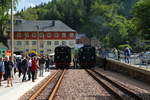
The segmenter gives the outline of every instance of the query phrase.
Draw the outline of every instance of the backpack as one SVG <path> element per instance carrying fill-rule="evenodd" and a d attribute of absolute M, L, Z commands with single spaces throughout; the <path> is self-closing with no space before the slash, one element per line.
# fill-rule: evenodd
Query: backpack
<path fill-rule="evenodd" d="M 26 65 L 27 63 L 26 59 L 24 59 L 21 64 L 22 65 Z"/>

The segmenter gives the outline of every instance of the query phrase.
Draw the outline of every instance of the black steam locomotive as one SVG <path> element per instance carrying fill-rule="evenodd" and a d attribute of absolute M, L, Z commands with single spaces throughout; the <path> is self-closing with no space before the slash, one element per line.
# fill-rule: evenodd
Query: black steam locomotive
<path fill-rule="evenodd" d="M 55 49 L 54 62 L 56 66 L 56 68 L 66 68 L 70 66 L 71 60 L 71 48 L 70 47 L 61 45 L 61 46 L 56 47 Z"/>
<path fill-rule="evenodd" d="M 84 46 L 79 49 L 78 56 L 78 61 L 81 68 L 90 68 L 95 66 L 96 62 L 96 53 L 95 48 L 89 45 L 86 45 Z"/>

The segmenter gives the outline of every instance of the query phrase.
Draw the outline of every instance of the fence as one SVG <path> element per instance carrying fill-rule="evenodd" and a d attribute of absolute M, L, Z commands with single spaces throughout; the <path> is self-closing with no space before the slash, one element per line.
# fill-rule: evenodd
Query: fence
<path fill-rule="evenodd" d="M 141 67 L 146 69 L 150 69 L 150 57 L 148 56 L 146 57 L 140 56 L 140 54 L 135 53 L 133 54 L 129 57 L 129 64 L 132 64 L 138 66 L 136 67 Z M 119 60 L 117 55 L 116 55 L 112 52 L 108 52 L 105 57 L 108 59 L 112 59 L 117 60 L 121 62 L 127 63 L 125 61 L 125 57 L 123 53 L 120 54 L 120 56 Z M 101 56 L 100 54 L 99 56 Z"/>

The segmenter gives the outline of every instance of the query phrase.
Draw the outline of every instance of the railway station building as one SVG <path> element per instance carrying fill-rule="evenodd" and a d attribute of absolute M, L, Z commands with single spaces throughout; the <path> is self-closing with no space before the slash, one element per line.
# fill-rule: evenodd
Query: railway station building
<path fill-rule="evenodd" d="M 39 53 L 48 54 L 53 53 L 56 46 L 63 45 L 61 44 L 66 45 L 72 48 L 76 47 L 75 46 L 76 40 L 76 36 L 77 32 L 76 31 L 72 29 L 61 21 L 59 20 L 33 20 L 31 21 L 27 20 L 19 19 L 15 21 L 14 30 L 14 51 L 21 51 L 25 53 L 33 51 L 35 51 Z M 9 47 L 11 48 L 11 39 L 9 39 L 8 42 Z M 11 33 L 12 32 L 8 31 L 9 37 L 11 37 Z"/>

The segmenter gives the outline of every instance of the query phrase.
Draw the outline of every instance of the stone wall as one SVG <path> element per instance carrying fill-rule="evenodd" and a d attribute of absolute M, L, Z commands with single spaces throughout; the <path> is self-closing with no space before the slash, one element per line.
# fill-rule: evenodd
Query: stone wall
<path fill-rule="evenodd" d="M 102 67 L 104 67 L 105 66 L 107 71 L 108 70 L 109 70 L 117 72 L 133 78 L 141 81 L 145 83 L 150 84 L 150 71 L 148 71 L 148 70 L 137 67 L 134 65 L 132 65 L 124 63 L 114 60 L 108 59 L 105 61 L 104 58 L 101 58 L 97 57 L 97 66 Z"/>

